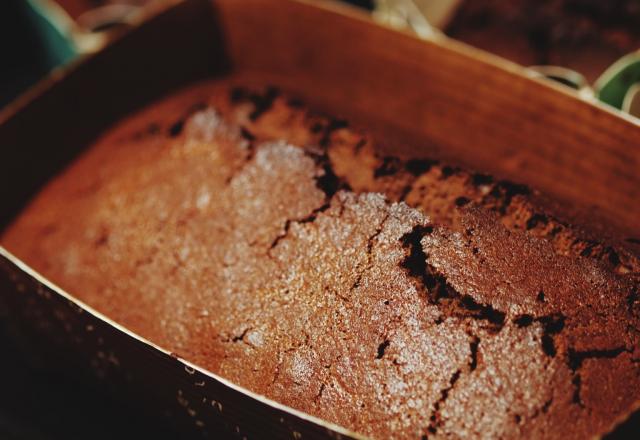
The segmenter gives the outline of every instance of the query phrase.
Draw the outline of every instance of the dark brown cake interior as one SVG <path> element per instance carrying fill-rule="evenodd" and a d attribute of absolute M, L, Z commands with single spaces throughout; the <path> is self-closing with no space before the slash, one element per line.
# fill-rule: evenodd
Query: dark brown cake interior
<path fill-rule="evenodd" d="M 146 109 L 107 133 L 64 173 L 50 184 L 2 237 L 2 244 L 62 287 L 119 322 L 164 347 L 247 388 L 372 437 L 488 437 L 583 438 L 604 433 L 637 405 L 640 381 L 638 258 L 621 240 L 595 239 L 592 232 L 569 223 L 529 188 L 423 158 L 380 156 L 374 140 L 340 120 L 319 115 L 274 90 L 225 89 L 213 83 L 194 87 Z"/>

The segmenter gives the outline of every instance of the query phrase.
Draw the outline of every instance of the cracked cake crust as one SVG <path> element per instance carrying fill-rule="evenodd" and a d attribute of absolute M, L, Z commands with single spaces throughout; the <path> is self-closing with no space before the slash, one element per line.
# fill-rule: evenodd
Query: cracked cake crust
<path fill-rule="evenodd" d="M 339 120 L 317 115 L 272 88 L 259 92 L 236 88 L 228 92 L 214 84 L 178 94 L 120 123 L 49 185 L 1 238 L 4 246 L 72 294 L 148 339 L 251 390 L 372 437 L 423 438 L 584 438 L 604 433 L 636 405 L 640 391 L 640 308 L 638 276 L 640 260 L 622 241 L 599 239 L 545 209 L 532 189 L 430 160 L 379 155 L 373 140 Z"/>

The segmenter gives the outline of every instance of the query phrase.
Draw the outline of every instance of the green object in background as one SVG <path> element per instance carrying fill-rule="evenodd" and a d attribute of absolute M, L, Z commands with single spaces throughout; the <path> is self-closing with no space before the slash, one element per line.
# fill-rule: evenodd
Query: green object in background
<path fill-rule="evenodd" d="M 606 70 L 595 83 L 596 96 L 601 101 L 619 109 L 625 110 L 624 108 L 625 98 L 629 92 L 633 92 L 633 86 L 640 83 L 640 52 L 634 52 L 623 57 Z"/>
<path fill-rule="evenodd" d="M 62 13 L 57 5 L 52 5 L 49 1 L 33 0 L 26 0 L 24 2 L 28 19 L 33 23 L 38 38 L 42 43 L 46 57 L 46 63 L 51 68 L 64 64 L 77 56 L 79 52 L 73 39 L 72 27 L 67 16 Z"/>
<path fill-rule="evenodd" d="M 130 19 L 134 18 L 141 7 L 124 3 L 100 6 L 87 11 L 79 17 L 77 23 L 53 0 L 0 0 L 0 109 L 27 88 L 48 74 L 54 68 L 66 64 L 80 55 L 95 52 L 104 46 L 108 40 L 111 32 L 130 25 Z"/>
<path fill-rule="evenodd" d="M 46 75 L 55 67 L 69 62 L 79 53 L 75 40 L 75 25 L 58 5 L 48 0 L 0 0 L 0 108 L 9 102 L 30 86 Z"/>

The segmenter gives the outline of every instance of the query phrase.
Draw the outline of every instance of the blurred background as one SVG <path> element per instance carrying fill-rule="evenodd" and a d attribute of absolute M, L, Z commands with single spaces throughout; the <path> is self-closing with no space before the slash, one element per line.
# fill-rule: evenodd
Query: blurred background
<path fill-rule="evenodd" d="M 630 111 L 634 96 L 626 96 L 631 86 L 640 80 L 640 60 L 635 54 L 640 44 L 640 0 L 366 0 L 342 0 L 372 13 L 377 20 L 391 26 L 408 28 L 422 37 L 429 38 L 441 33 L 524 66 L 535 66 L 535 72 L 582 90 L 600 97 L 600 90 L 613 79 L 624 84 L 615 84 L 616 96 L 601 99 L 621 109 L 627 98 L 625 111 Z M 98 50 L 110 34 L 127 25 L 128 20 L 143 8 L 163 0 L 3 0 L 0 4 L 0 50 L 3 62 L 0 71 L 0 106 L 5 105 L 53 68 L 69 61 L 79 54 Z M 609 70 L 613 64 L 626 55 L 625 59 Z"/>
<path fill-rule="evenodd" d="M 636 52 L 640 46 L 640 0 L 343 0 L 372 14 L 375 19 L 388 25 L 409 30 L 424 38 L 439 38 L 443 34 L 524 66 L 536 66 L 530 71 L 562 83 L 631 113 L 640 78 L 640 61 Z M 79 56 L 99 50 L 115 34 L 128 26 L 128 21 L 146 7 L 163 0 L 0 0 L 0 109 L 9 105 L 18 96 L 53 70 L 70 62 Z M 24 355 L 8 342 L 0 342 L 4 361 L 0 363 L 0 439 L 71 439 L 94 438 L 174 438 L 169 428 L 148 420 L 93 389 L 81 386 L 68 379 L 32 369 L 29 363 L 22 362 Z M 2 336 L 4 330 L 0 327 L 0 341 L 11 340 Z"/>

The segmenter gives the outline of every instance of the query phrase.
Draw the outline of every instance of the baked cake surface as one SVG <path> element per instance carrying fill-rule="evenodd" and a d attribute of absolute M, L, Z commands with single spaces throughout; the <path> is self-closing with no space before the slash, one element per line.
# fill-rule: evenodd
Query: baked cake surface
<path fill-rule="evenodd" d="M 602 434 L 637 407 L 640 399 L 640 259 L 617 240 L 600 240 L 557 216 L 528 188 L 422 158 L 403 159 L 379 154 L 373 139 L 349 127 L 347 122 L 315 114 L 274 90 L 226 89 L 214 83 L 201 85 L 159 102 L 115 126 L 45 188 L 2 237 L 2 244 L 61 287 L 137 333 L 195 363 L 272 399 L 376 438 L 584 438 Z"/>

